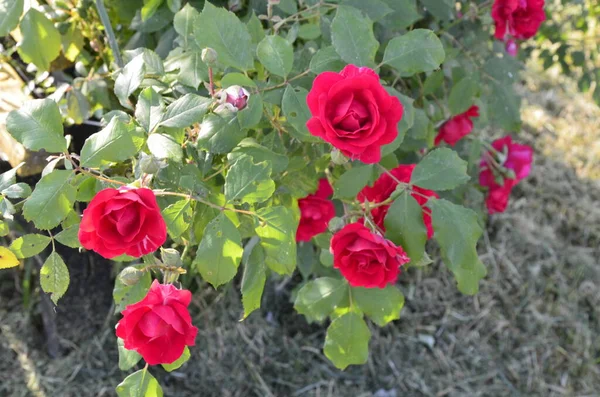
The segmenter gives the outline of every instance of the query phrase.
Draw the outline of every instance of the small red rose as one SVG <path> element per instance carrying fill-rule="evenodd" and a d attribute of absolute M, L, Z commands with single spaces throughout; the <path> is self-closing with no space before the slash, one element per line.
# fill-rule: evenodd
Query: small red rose
<path fill-rule="evenodd" d="M 188 307 L 191 301 L 191 295 L 190 291 L 178 289 L 170 284 L 161 284 L 155 279 L 145 298 L 137 303 L 127 306 L 123 313 L 123 318 L 117 323 L 116 336 L 124 340 L 124 347 L 129 350 L 133 350 L 140 354 L 149 365 L 170 364 L 180 358 L 184 351 L 185 347 L 194 345 L 198 329 L 192 325 L 191 317 L 188 311 Z"/>
<path fill-rule="evenodd" d="M 495 0 L 493 5 L 491 14 L 495 24 L 495 35 L 496 39 L 505 40 L 509 35 L 516 39 L 528 39 L 534 36 L 537 32 L 541 24 L 546 18 L 544 10 L 544 0 Z"/>
<path fill-rule="evenodd" d="M 83 247 L 96 252 L 105 258 L 110 259 L 125 254 L 135 257 L 139 257 L 156 251 L 166 240 L 166 226 L 154 194 L 151 189 L 123 187 L 119 189 L 108 188 L 101 191 L 95 196 L 84 211 L 79 233 L 79 240 Z"/>
<path fill-rule="evenodd" d="M 490 214 L 506 211 L 506 209 L 512 188 L 521 180 L 525 178 L 529 175 L 533 158 L 533 150 L 530 146 L 513 143 L 510 135 L 496 140 L 492 144 L 495 152 L 490 151 L 484 154 L 480 164 L 481 170 L 479 178 L 480 185 L 490 188 L 486 199 L 486 205 Z"/>
<path fill-rule="evenodd" d="M 365 163 L 378 163 L 381 158 L 381 146 L 391 143 L 397 136 L 397 126 L 402 117 L 403 108 L 398 98 L 388 94 L 381 84 L 378 76 L 372 69 L 347 65 L 340 73 L 324 72 L 317 76 L 307 97 L 307 103 L 312 115 L 306 125 L 311 134 L 323 139 L 338 149 L 345 155 L 353 159 L 357 159 Z"/>
<path fill-rule="evenodd" d="M 473 123 L 472 118 L 479 117 L 479 108 L 476 106 L 472 106 L 467 111 L 452 118 L 443 124 L 438 134 L 435 139 L 435 145 L 439 145 L 443 141 L 452 146 L 455 146 L 458 141 L 473 131 Z"/>
<path fill-rule="evenodd" d="M 371 187 L 367 186 L 361 190 L 357 197 L 360 202 L 380 203 L 388 199 L 395 190 L 398 184 L 388 173 L 383 173 Z M 399 182 L 409 183 L 413 171 L 416 165 L 411 163 L 410 165 L 401 165 L 389 171 Z M 440 197 L 433 191 L 414 186 L 412 196 L 424 208 L 430 197 Z M 371 210 L 371 214 L 376 225 L 385 232 L 384 221 L 390 206 L 379 206 Z M 427 230 L 428 238 L 432 237 L 434 232 L 433 230 L 430 212 L 425 210 L 423 212 L 423 220 Z"/>
<path fill-rule="evenodd" d="M 330 250 L 334 258 L 334 267 L 340 270 L 341 274 L 345 277 L 351 286 L 370 288 L 384 288 L 389 284 L 395 283 L 400 272 L 400 266 L 410 261 L 404 250 L 390 241 L 372 231 L 360 223 L 353 223 L 346 226 L 332 237 Z"/>
<path fill-rule="evenodd" d="M 296 241 L 310 241 L 311 238 L 327 230 L 329 221 L 335 216 L 335 208 L 332 202 L 327 198 L 333 194 L 333 190 L 328 181 L 324 178 L 319 181 L 319 186 L 316 192 L 304 198 L 298 200 L 301 216 L 296 235 Z"/>

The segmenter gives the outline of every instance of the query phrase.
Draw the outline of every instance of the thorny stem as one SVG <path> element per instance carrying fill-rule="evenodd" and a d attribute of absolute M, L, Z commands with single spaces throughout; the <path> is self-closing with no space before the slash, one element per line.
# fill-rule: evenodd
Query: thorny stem
<path fill-rule="evenodd" d="M 76 172 L 79 172 L 84 174 L 89 175 L 97 179 L 110 183 L 117 184 L 123 186 L 127 185 L 127 183 L 119 181 L 104 177 L 105 176 L 95 174 L 90 170 L 86 170 L 84 169 L 79 166 L 78 165 L 75 169 Z"/>
<path fill-rule="evenodd" d="M 215 96 L 214 85 L 213 68 L 209 66 L 208 68 L 209 80 L 209 91 L 212 99 Z"/>
<path fill-rule="evenodd" d="M 116 62 L 119 68 L 123 68 L 124 64 L 116 37 L 111 24 L 110 19 L 106 10 L 103 0 L 96 0 L 96 5 L 101 22 L 105 29 L 108 41 L 114 56 Z"/>

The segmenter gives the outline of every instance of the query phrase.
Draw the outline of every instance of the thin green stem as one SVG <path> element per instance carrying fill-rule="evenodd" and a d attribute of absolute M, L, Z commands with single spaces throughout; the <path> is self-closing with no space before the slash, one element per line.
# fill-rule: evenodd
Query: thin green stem
<path fill-rule="evenodd" d="M 267 87 L 261 90 L 258 90 L 258 92 L 264 92 L 284 87 L 285 86 L 291 82 L 307 75 L 310 73 L 310 70 L 307 70 L 285 81 L 284 82 L 274 86 Z"/>
<path fill-rule="evenodd" d="M 185 198 L 189 200 L 194 200 L 210 207 L 216 209 L 220 211 L 230 211 L 247 215 L 256 217 L 261 220 L 265 220 L 260 216 L 252 211 L 243 210 L 229 207 L 221 206 L 200 198 L 199 197 L 195 197 L 189 194 L 156 190 L 153 193 L 157 196 L 170 196 L 181 197 Z"/>
<path fill-rule="evenodd" d="M 100 19 L 105 29 L 109 45 L 113 53 L 114 58 L 119 68 L 124 68 L 124 63 L 120 51 L 119 46 L 106 9 L 103 0 L 96 0 L 96 5 Z"/>

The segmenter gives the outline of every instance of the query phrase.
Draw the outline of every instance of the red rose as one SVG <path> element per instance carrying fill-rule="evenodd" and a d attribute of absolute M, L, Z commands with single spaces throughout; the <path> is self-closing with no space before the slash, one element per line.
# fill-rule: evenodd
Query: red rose
<path fill-rule="evenodd" d="M 345 155 L 353 159 L 357 159 L 365 163 L 378 163 L 381 158 L 381 146 L 392 142 L 397 136 L 397 124 L 402 119 L 403 108 L 398 98 L 389 95 L 380 83 L 378 75 L 371 69 L 364 67 L 359 68 L 353 65 L 347 65 L 340 73 L 324 72 L 317 76 L 307 98 L 307 103 L 313 117 L 306 124 L 308 129 L 312 134 L 325 140 L 341 151 Z"/>
<path fill-rule="evenodd" d="M 441 126 L 439 133 L 435 139 L 435 145 L 439 145 L 443 141 L 452 146 L 453 146 L 461 139 L 473 131 L 473 122 L 471 118 L 479 117 L 479 108 L 476 106 L 472 106 L 467 111 L 452 118 Z"/>
<path fill-rule="evenodd" d="M 367 186 L 361 190 L 357 197 L 360 202 L 368 201 L 371 203 L 377 203 L 382 202 L 389 198 L 396 188 L 398 184 L 388 173 L 383 173 L 377 180 L 372 187 Z M 409 165 L 400 165 L 396 168 L 389 171 L 399 182 L 409 183 L 413 171 L 416 165 L 412 164 Z M 430 197 L 440 197 L 433 191 L 421 188 L 417 186 L 413 186 L 413 190 L 412 197 L 424 208 Z M 371 214 L 376 225 L 383 231 L 385 231 L 384 224 L 384 220 L 390 206 L 381 206 L 372 209 Z M 433 230 L 430 212 L 423 209 L 423 220 L 427 230 L 428 238 L 433 237 Z"/>
<path fill-rule="evenodd" d="M 332 188 L 326 179 L 320 179 L 317 192 L 306 197 L 298 200 L 301 216 L 296 235 L 296 241 L 310 241 L 311 238 L 327 230 L 329 221 L 335 216 L 335 209 L 333 203 L 327 198 L 333 194 Z"/>
<path fill-rule="evenodd" d="M 191 317 L 187 308 L 192 300 L 190 291 L 178 289 L 170 284 L 161 284 L 155 279 L 145 298 L 139 302 L 128 306 L 122 313 L 124 317 L 118 322 L 116 329 L 116 335 L 124 341 L 124 347 L 129 350 L 134 350 L 140 354 L 149 365 L 170 364 L 180 358 L 186 346 L 194 346 L 198 329 L 191 324 Z"/>
<path fill-rule="evenodd" d="M 533 159 L 533 150 L 530 146 L 513 143 L 511 136 L 506 136 L 493 142 L 492 145 L 496 152 L 491 151 L 484 154 L 480 164 L 481 170 L 479 178 L 480 185 L 490 188 L 486 200 L 486 205 L 490 214 L 505 211 L 512 188 L 521 180 L 528 176 L 530 172 Z M 507 175 L 508 170 L 512 175 Z"/>
<path fill-rule="evenodd" d="M 495 0 L 492 9 L 491 15 L 495 22 L 495 38 L 503 40 L 509 35 L 517 39 L 528 39 L 534 36 L 538 30 L 541 24 L 546 18 L 544 10 L 544 0 Z"/>
<path fill-rule="evenodd" d="M 332 237 L 330 249 L 334 258 L 334 265 L 348 281 L 350 285 L 371 288 L 378 287 L 384 289 L 387 285 L 396 281 L 400 271 L 400 266 L 410 261 L 403 249 L 375 233 L 360 223 L 353 223 L 346 226 Z"/>
<path fill-rule="evenodd" d="M 79 240 L 83 247 L 96 252 L 105 258 L 110 259 L 125 254 L 135 257 L 140 257 L 155 251 L 166 241 L 166 227 L 154 194 L 151 189 L 123 187 L 117 190 L 110 188 L 100 191 L 92 200 L 84 211 L 79 233 Z"/>

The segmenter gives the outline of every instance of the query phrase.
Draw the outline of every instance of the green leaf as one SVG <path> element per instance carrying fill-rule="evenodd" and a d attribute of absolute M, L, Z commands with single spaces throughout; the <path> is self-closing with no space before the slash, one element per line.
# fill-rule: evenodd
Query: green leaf
<path fill-rule="evenodd" d="M 357 305 L 373 322 L 382 327 L 394 320 L 399 319 L 401 311 L 404 305 L 404 295 L 400 292 L 398 288 L 392 285 L 388 285 L 385 289 L 373 288 L 352 287 L 351 291 L 353 300 Z"/>
<path fill-rule="evenodd" d="M 237 113 L 237 117 L 240 125 L 242 129 L 250 128 L 254 127 L 261 121 L 263 114 L 263 102 L 262 98 L 260 94 L 256 93 L 251 95 L 247 103 L 247 107 Z"/>
<path fill-rule="evenodd" d="M 467 182 L 470 178 L 467 172 L 467 162 L 461 159 L 456 152 L 448 148 L 440 148 L 430 152 L 418 163 L 413 172 L 411 178 L 411 184 L 427 189 L 436 190 L 451 190 Z"/>
<path fill-rule="evenodd" d="M 298 313 L 305 315 L 311 320 L 320 322 L 327 318 L 335 309 L 340 302 L 348 294 L 348 285 L 344 280 L 328 277 L 323 277 L 310 281 L 299 290 L 295 302 L 294 307 Z"/>
<path fill-rule="evenodd" d="M 74 224 L 61 231 L 61 232 L 54 236 L 55 240 L 62 244 L 71 248 L 80 248 L 81 246 L 78 236 L 80 225 L 78 224 Z"/>
<path fill-rule="evenodd" d="M 141 16 L 143 21 L 146 21 L 155 14 L 158 9 L 162 4 L 164 0 L 144 0 L 144 5 L 141 10 Z"/>
<path fill-rule="evenodd" d="M 257 44 L 262 40 L 265 36 L 264 30 L 261 22 L 252 9 L 251 15 L 247 22 L 247 28 L 252 39 L 252 43 Z"/>
<path fill-rule="evenodd" d="M 120 276 L 116 277 L 113 292 L 113 297 L 115 304 L 115 313 L 119 313 L 125 310 L 126 306 L 139 302 L 146 296 L 152 281 L 150 271 L 145 271 L 137 283 L 129 286 L 122 282 Z M 143 269 L 146 265 L 144 264 L 132 265 L 139 270 Z M 122 271 L 128 271 L 127 267 Z"/>
<path fill-rule="evenodd" d="M 492 88 L 487 98 L 488 105 L 488 109 L 493 109 L 493 111 L 488 112 L 492 123 L 506 130 L 510 131 L 519 130 L 521 125 L 520 110 L 520 98 L 514 91 L 511 85 L 507 85 L 500 82 L 490 81 L 488 85 Z"/>
<path fill-rule="evenodd" d="M 159 125 L 166 127 L 179 128 L 186 128 L 202 120 L 213 100 L 194 94 L 187 94 L 169 105 Z"/>
<path fill-rule="evenodd" d="M 19 22 L 22 12 L 23 12 L 24 0 L 0 0 L 0 37 L 6 36 L 16 28 Z"/>
<path fill-rule="evenodd" d="M 304 24 L 300 26 L 298 33 L 299 37 L 305 40 L 314 40 L 318 39 L 321 35 L 321 28 L 319 24 L 315 23 L 307 23 L 309 24 Z"/>
<path fill-rule="evenodd" d="M 67 150 L 67 144 L 64 134 L 61 115 L 57 104 L 52 100 L 47 98 L 45 99 L 26 101 L 21 108 L 10 112 L 6 120 L 6 127 L 8 131 L 17 141 L 21 143 L 27 148 L 34 151 L 43 149 L 49 152 L 63 152 Z"/>
<path fill-rule="evenodd" d="M 202 61 L 201 54 L 198 50 L 193 52 L 187 52 L 176 56 L 172 58 L 167 59 L 165 66 L 167 71 L 172 72 L 178 69 L 177 81 L 182 84 L 197 89 L 202 82 L 209 80 L 208 73 L 208 68 Z"/>
<path fill-rule="evenodd" d="M 254 164 L 251 157 L 247 156 L 242 156 L 232 165 L 226 176 L 224 190 L 225 196 L 228 202 L 232 202 L 236 204 L 247 203 L 262 203 L 271 197 L 275 190 L 275 184 L 271 177 L 271 165 L 267 161 Z"/>
<path fill-rule="evenodd" d="M 442 20 L 450 20 L 454 18 L 454 8 L 455 0 L 421 0 L 426 9 L 437 19 Z"/>
<path fill-rule="evenodd" d="M 178 12 L 174 15 L 174 28 L 181 38 L 182 40 L 182 47 L 186 49 L 197 46 L 195 42 L 194 29 L 195 22 L 200 14 L 192 5 L 188 3 Z"/>
<path fill-rule="evenodd" d="M 32 194 L 26 201 L 23 208 L 23 215 L 27 221 L 32 221 L 38 229 L 47 230 L 54 228 L 67 216 L 72 209 L 76 195 L 76 189 L 70 183 L 72 171 L 64 170 L 56 170 L 41 179 L 36 186 Z"/>
<path fill-rule="evenodd" d="M 136 107 L 135 116 L 141 126 L 148 132 L 152 132 L 158 125 L 162 118 L 165 107 L 161 95 L 156 92 L 152 87 L 148 87 L 140 93 Z"/>
<path fill-rule="evenodd" d="M 360 191 L 369 183 L 373 173 L 373 165 L 356 165 L 344 173 L 340 177 L 334 184 L 334 198 L 355 198 Z"/>
<path fill-rule="evenodd" d="M 280 36 L 276 35 L 272 35 L 264 38 L 257 46 L 257 55 L 258 59 L 268 71 L 274 74 L 285 78 L 292 69 L 294 57 L 292 45 L 287 40 Z"/>
<path fill-rule="evenodd" d="M 196 41 L 200 48 L 210 47 L 216 51 L 218 55 L 218 61 L 225 66 L 231 66 L 244 71 L 253 68 L 253 59 L 251 37 L 246 26 L 233 13 L 221 8 L 217 8 L 207 1 L 201 14 L 196 20 L 194 33 Z"/>
<path fill-rule="evenodd" d="M 427 230 L 423 221 L 423 212 L 421 207 L 408 191 L 404 190 L 396 200 L 391 205 L 385 218 L 386 238 L 400 246 L 405 250 L 412 262 L 417 262 L 422 258 L 425 251 L 425 246 L 427 239 Z"/>
<path fill-rule="evenodd" d="M 362 0 L 343 0 L 341 4 L 351 6 L 362 11 L 365 14 L 373 21 L 378 21 L 387 15 L 394 11 L 384 2 L 380 0 L 370 0 L 366 1 Z"/>
<path fill-rule="evenodd" d="M 430 199 L 428 205 L 432 212 L 432 224 L 435 232 L 434 237 L 440 246 L 443 261 L 452 272 L 457 280 L 459 289 L 463 294 L 474 295 L 479 289 L 478 283 L 487 273 L 485 268 L 478 256 L 476 248 L 477 243 L 483 232 L 478 223 L 477 214 L 471 210 L 452 203 L 443 199 Z"/>
<path fill-rule="evenodd" d="M 474 98 L 477 93 L 479 88 L 479 84 L 478 80 L 472 77 L 465 77 L 452 88 L 449 98 L 448 103 L 452 115 L 457 115 L 465 112 L 474 104 Z"/>
<path fill-rule="evenodd" d="M 118 118 L 113 118 L 107 126 L 100 131 L 87 138 L 81 151 L 81 165 L 87 167 L 99 167 L 111 162 L 117 162 L 126 160 L 136 155 L 143 145 L 145 140 L 145 134 L 140 128 L 136 128 L 133 123 L 126 124 Z"/>
<path fill-rule="evenodd" d="M 379 47 L 379 43 L 375 38 L 373 31 L 372 22 L 369 18 L 363 16 L 361 12 L 353 7 L 345 6 L 339 6 L 331 25 L 332 43 L 337 52 L 345 62 L 359 66 L 373 66 L 376 52 Z"/>
<path fill-rule="evenodd" d="M 4 221 L 0 221 L 0 237 L 4 237 L 8 235 L 10 231 L 9 224 Z"/>
<path fill-rule="evenodd" d="M 240 127 L 235 114 L 225 114 L 222 116 L 212 113 L 210 113 L 203 119 L 197 141 L 199 147 L 206 150 L 211 153 L 220 154 L 229 153 L 240 141 L 246 137 L 247 133 Z"/>
<path fill-rule="evenodd" d="M 21 168 L 25 163 L 26 162 L 22 162 L 22 163 L 11 169 L 1 174 L 0 175 L 0 190 L 2 191 L 8 188 L 14 184 L 16 183 L 16 174 L 19 168 Z"/>
<path fill-rule="evenodd" d="M 16 183 L 1 191 L 0 194 L 1 194 L 9 198 L 25 198 L 30 195 L 32 191 L 29 185 L 25 183 Z"/>
<path fill-rule="evenodd" d="M 261 305 L 261 300 L 264 289 L 266 279 L 265 256 L 263 248 L 259 244 L 253 245 L 247 244 L 242 261 L 244 265 L 244 270 L 241 287 L 242 300 L 244 311 L 242 319 L 246 319 L 253 311 L 259 309 Z"/>
<path fill-rule="evenodd" d="M 326 71 L 331 71 L 338 72 L 344 68 L 345 64 L 337 53 L 334 47 L 330 46 L 319 49 L 311 59 L 309 68 L 313 74 L 319 74 Z"/>
<path fill-rule="evenodd" d="M 162 211 L 162 215 L 165 221 L 169 235 L 173 238 L 176 238 L 182 235 L 189 227 L 193 213 L 190 200 L 184 199 L 185 200 L 180 200 L 168 206 Z"/>
<path fill-rule="evenodd" d="M 440 88 L 441 88 L 444 82 L 444 74 L 443 70 L 439 70 L 430 74 L 425 81 L 423 87 L 423 95 L 429 95 L 434 93 Z"/>
<path fill-rule="evenodd" d="M 239 143 L 227 157 L 227 158 L 230 163 L 234 163 L 238 159 L 245 155 L 252 157 L 254 163 L 266 162 L 272 165 L 272 169 L 273 173 L 281 173 L 287 169 L 289 162 L 288 157 L 285 155 L 276 153 L 261 145 L 253 138 L 246 138 Z"/>
<path fill-rule="evenodd" d="M 357 365 L 366 363 L 369 356 L 368 345 L 371 334 L 366 324 L 361 315 L 353 312 L 349 312 L 332 321 L 327 331 L 324 348 L 324 352 L 327 358 L 338 368 L 343 370 L 349 365 Z"/>
<path fill-rule="evenodd" d="M 236 72 L 228 73 L 221 79 L 221 87 L 226 88 L 234 85 L 238 85 L 246 87 L 256 88 L 257 86 L 255 82 L 250 78 L 242 73 Z M 256 95 L 252 95 L 251 98 L 255 96 Z"/>
<path fill-rule="evenodd" d="M 189 349 L 186 345 L 181 356 L 174 362 L 170 364 L 162 364 L 163 369 L 168 372 L 171 372 L 179 368 L 189 360 L 191 355 Z"/>
<path fill-rule="evenodd" d="M 411 75 L 422 72 L 429 72 L 439 68 L 445 57 L 445 54 L 442 43 L 433 31 L 425 29 L 415 29 L 401 36 L 390 40 L 384 54 L 383 62 L 393 67 L 399 71 L 404 75 Z"/>
<path fill-rule="evenodd" d="M 404 30 L 423 18 L 417 10 L 416 0 L 383 0 L 389 7 L 393 9 L 392 13 L 386 15 L 380 22 L 382 25 L 389 29 L 396 30 Z"/>
<path fill-rule="evenodd" d="M 144 368 L 126 377 L 116 388 L 116 390 L 118 397 L 163 397 L 163 392 L 161 387 L 157 380 Z"/>
<path fill-rule="evenodd" d="M 28 234 L 14 240 L 11 244 L 9 248 L 15 255 L 18 259 L 22 259 L 31 257 L 36 255 L 42 252 L 51 242 L 51 238 L 47 236 L 38 234 Z"/>
<path fill-rule="evenodd" d="M 129 109 L 133 109 L 129 98 L 139 87 L 143 81 L 146 70 L 146 65 L 143 53 L 136 56 L 126 65 L 118 76 L 115 82 L 114 89 L 115 94 L 123 106 Z"/>
<path fill-rule="evenodd" d="M 134 350 L 125 349 L 123 339 L 117 337 L 119 359 L 118 364 L 120 371 L 127 371 L 134 367 L 140 360 L 142 356 Z"/>
<path fill-rule="evenodd" d="M 305 89 L 300 87 L 295 88 L 290 85 L 288 85 L 285 90 L 282 101 L 282 110 L 288 121 L 293 127 L 295 131 L 290 131 L 290 134 L 294 137 L 304 142 L 322 142 L 320 139 L 311 135 L 306 127 L 306 123 L 311 117 L 310 111 L 306 102 L 306 98 L 309 92 Z"/>
<path fill-rule="evenodd" d="M 20 29 L 22 36 L 22 40 L 18 45 L 18 52 L 24 62 L 28 63 L 32 63 L 41 71 L 47 71 L 50 67 L 51 62 L 59 56 L 61 51 L 61 37 L 58 31 L 50 20 L 42 13 L 31 7 L 20 21 Z"/>
<path fill-rule="evenodd" d="M 155 157 L 159 159 L 169 159 L 175 162 L 181 162 L 183 158 L 183 150 L 180 144 L 170 135 L 154 133 L 149 136 L 147 142 L 148 148 Z"/>
<path fill-rule="evenodd" d="M 67 116 L 72 120 L 74 124 L 81 124 L 89 118 L 90 108 L 90 103 L 80 90 L 73 88 L 67 93 L 66 99 L 67 101 Z"/>
<path fill-rule="evenodd" d="M 52 252 L 43 265 L 40 271 L 40 284 L 43 291 L 51 294 L 51 299 L 56 305 L 60 298 L 64 295 L 68 288 L 70 280 L 68 268 L 58 253 Z"/>
<path fill-rule="evenodd" d="M 208 282 L 216 288 L 230 281 L 236 275 L 243 252 L 240 233 L 232 222 L 222 213 L 221 213 L 209 223 L 206 228 L 202 239 L 198 247 L 195 261 L 195 265 L 204 280 Z"/>
<path fill-rule="evenodd" d="M 257 213 L 261 220 L 255 220 L 255 230 L 257 234 L 261 239 L 260 244 L 264 250 L 266 255 L 265 260 L 266 265 L 272 270 L 279 274 L 284 274 L 291 275 L 295 269 L 297 256 L 295 236 L 298 225 L 298 221 L 291 209 L 281 206 L 275 206 L 259 209 Z"/>
<path fill-rule="evenodd" d="M 178 12 L 181 8 L 182 4 L 182 0 L 167 0 L 167 4 L 170 10 L 175 13 L 176 12 Z"/>

